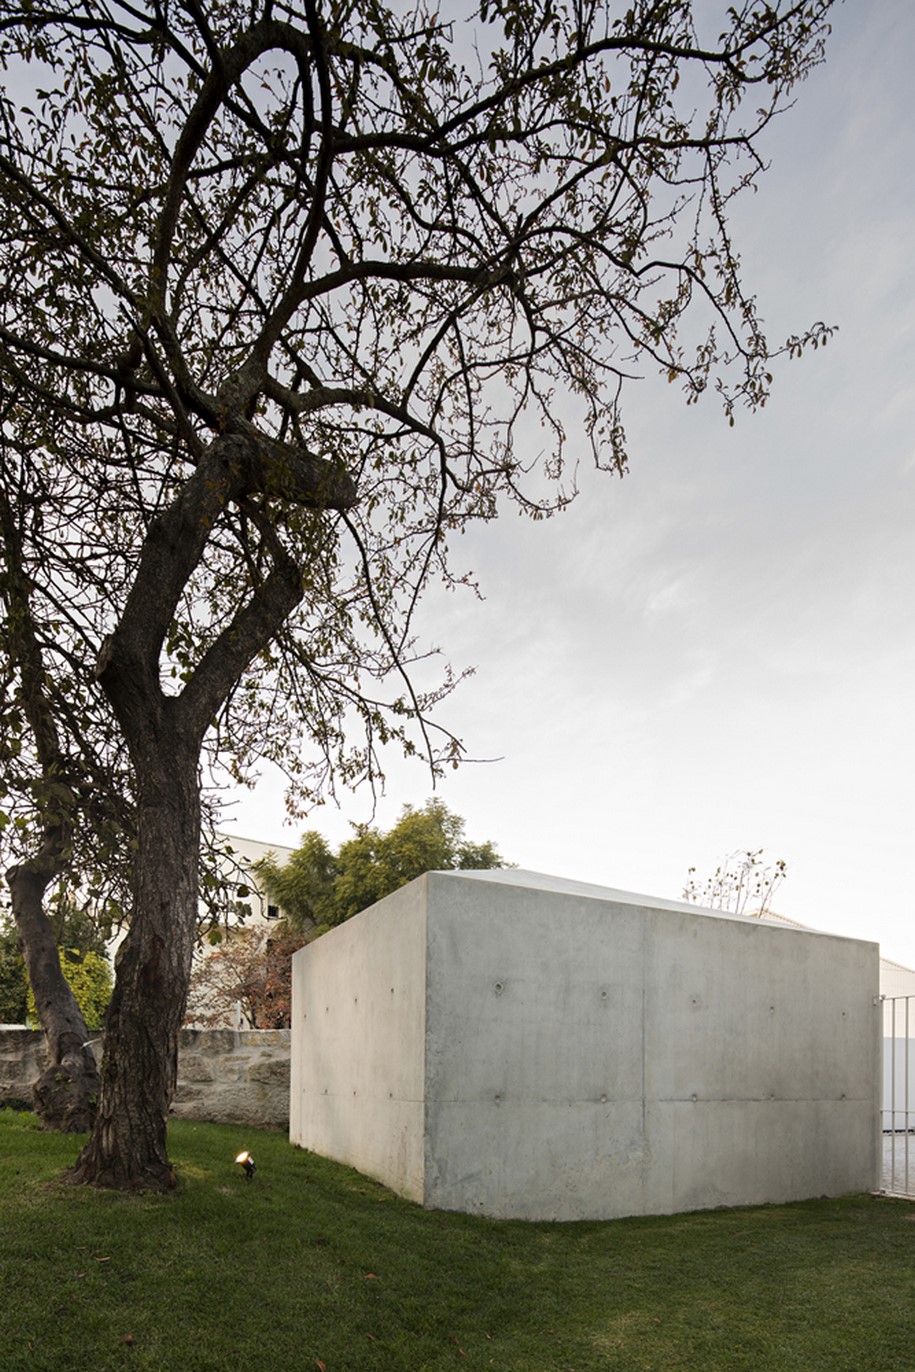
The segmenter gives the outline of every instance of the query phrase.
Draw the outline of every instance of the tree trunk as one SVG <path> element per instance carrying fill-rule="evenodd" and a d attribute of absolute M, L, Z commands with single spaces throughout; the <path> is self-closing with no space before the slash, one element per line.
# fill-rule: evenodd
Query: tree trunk
<path fill-rule="evenodd" d="M 275 635 L 304 593 L 302 573 L 274 536 L 268 539 L 274 566 L 204 652 L 178 696 L 165 696 L 160 681 L 161 653 L 179 601 L 202 556 L 213 526 L 230 502 L 245 494 L 271 445 L 226 434 L 214 440 L 172 502 L 149 524 L 135 576 L 116 630 L 101 644 L 95 672 L 121 726 L 135 774 L 137 835 L 131 927 L 117 957 L 115 988 L 106 1018 L 98 1114 L 92 1135 L 70 1174 L 73 1180 L 123 1189 L 170 1189 L 177 1181 L 167 1155 L 167 1119 L 177 1077 L 177 1042 L 187 1003 L 197 918 L 200 823 L 199 757 L 204 736 L 241 674 Z M 302 502 L 326 508 L 318 475 L 306 464 L 316 483 Z M 355 501 L 355 489 L 348 483 L 335 496 L 345 509 Z"/>
<path fill-rule="evenodd" d="M 59 871 L 56 840 L 49 835 L 36 858 L 7 870 L 13 913 L 40 1022 L 44 1030 L 48 1064 L 33 1086 L 34 1106 L 45 1128 L 66 1132 L 88 1132 L 92 1126 L 99 1086 L 99 1076 L 86 1025 L 77 1001 L 61 969 L 59 953 L 51 924 L 43 907 L 44 892 Z"/>
<path fill-rule="evenodd" d="M 55 936 L 43 905 L 46 888 L 65 871 L 75 797 L 69 777 L 69 767 L 49 697 L 49 678 L 32 615 L 32 583 L 24 568 L 21 526 L 6 489 L 0 487 L 0 561 L 3 569 L 4 649 L 20 680 L 15 696 L 30 725 L 41 782 L 55 781 L 58 792 L 56 806 L 39 805 L 38 818 L 43 825 L 41 845 L 30 859 L 6 871 L 13 913 L 39 1019 L 45 1033 L 48 1066 L 32 1088 L 36 1110 L 46 1128 L 69 1132 L 85 1132 L 91 1128 L 99 1077 L 82 1013 L 62 970 Z M 58 811 L 55 819 L 49 817 L 48 808 Z"/>
<path fill-rule="evenodd" d="M 156 755 L 148 754 L 137 769 L 137 838 L 134 909 L 130 929 L 117 955 L 115 990 L 106 1016 L 99 1105 L 94 1132 L 69 1175 L 74 1181 L 124 1189 L 171 1189 L 177 1180 L 167 1153 L 167 1120 L 177 1077 L 177 1045 L 188 993 L 197 914 L 200 808 L 196 747 L 182 746 L 173 736 L 165 747 L 161 735 Z"/>

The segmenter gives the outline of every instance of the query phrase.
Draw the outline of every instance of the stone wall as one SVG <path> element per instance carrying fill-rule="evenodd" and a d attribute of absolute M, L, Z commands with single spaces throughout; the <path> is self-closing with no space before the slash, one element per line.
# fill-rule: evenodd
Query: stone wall
<path fill-rule="evenodd" d="M 179 1118 L 287 1129 L 289 1118 L 290 1030 L 218 1030 L 186 1029 L 181 1032 L 179 1043 L 178 1086 L 172 1106 L 172 1115 Z"/>
<path fill-rule="evenodd" d="M 182 1030 L 179 1041 L 178 1086 L 171 1113 L 177 1118 L 286 1129 L 289 1116 L 289 1031 Z M 43 1035 L 40 1031 L 17 1028 L 1 1028 L 0 1033 L 0 1105 L 30 1105 L 31 1087 L 44 1063 Z"/>
<path fill-rule="evenodd" d="M 0 1031 L 0 1106 L 26 1107 L 31 1108 L 31 1085 L 38 1077 L 46 1062 L 43 1033 L 16 1027 L 2 1027 Z"/>

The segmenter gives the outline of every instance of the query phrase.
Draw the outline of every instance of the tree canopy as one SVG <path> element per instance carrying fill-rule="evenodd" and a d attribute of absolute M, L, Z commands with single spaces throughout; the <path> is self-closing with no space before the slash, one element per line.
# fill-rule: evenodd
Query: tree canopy
<path fill-rule="evenodd" d="M 44 655 L 56 682 L 52 718 L 80 718 L 85 692 L 130 771 L 131 915 L 108 1017 L 98 1122 L 77 1174 L 113 1185 L 171 1185 L 163 1132 L 190 969 L 199 883 L 200 758 L 243 780 L 261 757 L 287 768 L 294 808 L 331 786 L 377 778 L 379 747 L 394 739 L 440 766 L 462 749 L 431 717 L 452 676 L 428 672 L 413 613 L 429 578 L 469 579 L 448 557 L 458 532 L 512 504 L 538 518 L 572 498 L 580 456 L 621 474 L 628 459 L 619 399 L 627 379 L 648 369 L 683 387 L 689 402 L 716 390 L 727 412 L 766 401 L 772 356 L 826 340 L 822 323 L 770 344 L 730 235 L 730 202 L 763 172 L 758 139 L 823 52 L 830 0 L 695 5 L 689 0 L 637 0 L 624 9 L 606 1 L 489 0 L 449 21 L 419 1 L 390 7 L 347 0 L 67 0 L 0 1 L 0 373 L 5 503 L 36 642 L 67 641 L 68 657 Z M 24 681 L 25 659 L 14 657 L 3 675 Z M 18 863 L 20 883 L 41 876 Z"/>
<path fill-rule="evenodd" d="M 279 906 L 283 916 L 278 924 L 226 927 L 215 950 L 204 952 L 194 967 L 187 1016 L 193 1025 L 223 1026 L 240 1006 L 248 1022 L 256 1028 L 283 1028 L 291 1026 L 292 955 L 298 948 L 429 870 L 486 869 L 506 865 L 491 842 L 474 843 L 464 837 L 465 822 L 436 798 L 417 809 L 406 804 L 396 824 L 387 833 L 366 825 L 355 826 L 355 834 L 334 850 L 316 830 L 303 833 L 300 844 L 282 864 L 273 852 L 253 865 L 254 875 L 271 900 Z"/>
<path fill-rule="evenodd" d="M 404 807 L 398 822 L 386 833 L 367 825 L 357 825 L 353 837 L 341 843 L 335 854 L 317 831 L 305 832 L 300 845 L 283 864 L 273 854 L 257 863 L 253 869 L 272 900 L 283 910 L 290 928 L 301 933 L 342 922 L 428 870 L 487 869 L 506 865 L 490 840 L 477 844 L 464 838 L 465 820 L 451 812 L 442 801 L 430 798 L 422 808 Z"/>
<path fill-rule="evenodd" d="M 54 578 L 93 648 L 116 626 L 156 519 L 186 490 L 180 536 L 188 551 L 173 567 L 149 557 L 134 597 L 157 606 L 155 676 L 197 706 L 197 727 L 234 771 L 265 755 L 320 785 L 335 762 L 344 781 L 372 772 L 371 747 L 429 705 L 404 682 L 383 714 L 366 681 L 410 664 L 409 614 L 430 571 L 446 574 L 450 535 L 471 519 L 493 517 L 504 497 L 537 515 L 569 499 L 584 440 L 599 464 L 621 472 L 627 459 L 620 405 L 622 382 L 646 366 L 683 385 L 691 401 L 712 385 L 728 409 L 765 400 L 773 352 L 825 337 L 823 326 L 770 346 L 727 228 L 729 201 L 763 170 L 754 140 L 821 52 L 827 1 L 694 11 L 689 1 L 575 7 L 511 0 L 448 23 L 423 6 L 158 5 L 0 6 L 0 53 L 10 77 L 1 108 L 0 169 L 5 197 L 3 349 L 9 426 L 21 441 L 17 477 L 57 526 L 33 533 L 41 552 L 56 551 Z M 255 671 L 233 661 L 227 688 L 207 657 L 255 592 L 282 617 Z M 368 737 L 357 749 L 351 712 L 362 713 Z M 277 731 L 278 691 L 295 695 Z"/>

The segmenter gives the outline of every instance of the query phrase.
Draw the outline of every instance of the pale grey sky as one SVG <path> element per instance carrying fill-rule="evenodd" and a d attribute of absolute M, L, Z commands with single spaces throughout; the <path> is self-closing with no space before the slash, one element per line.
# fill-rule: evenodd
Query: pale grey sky
<path fill-rule="evenodd" d="M 823 318 L 841 329 L 826 350 L 777 368 L 775 393 L 766 410 L 729 428 L 713 400 L 688 410 L 677 392 L 652 376 L 630 390 L 627 415 L 632 463 L 624 482 L 582 471 L 582 495 L 571 511 L 545 525 L 508 515 L 464 540 L 464 560 L 478 572 L 486 599 L 430 596 L 421 623 L 457 666 L 475 664 L 478 672 L 443 707 L 442 718 L 476 755 L 504 759 L 446 776 L 439 793 L 476 838 L 492 838 L 507 858 L 533 870 L 676 898 L 691 864 L 704 871 L 732 849 L 761 847 L 788 862 L 789 875 L 776 904 L 782 913 L 824 929 L 879 940 L 886 955 L 915 966 L 915 911 L 910 858 L 915 830 L 915 284 L 915 135 L 908 94 L 915 27 L 912 0 L 837 5 L 830 53 L 768 142 L 771 170 L 739 211 L 734 232 L 772 340 Z M 295 843 L 298 830 L 284 827 L 281 789 L 267 778 L 255 795 L 243 797 L 226 828 L 270 842 Z M 393 823 L 404 801 L 421 805 L 431 788 L 421 764 L 392 760 L 378 823 Z M 339 812 L 325 806 L 309 822 L 336 843 L 369 814 L 369 798 L 357 795 Z"/>

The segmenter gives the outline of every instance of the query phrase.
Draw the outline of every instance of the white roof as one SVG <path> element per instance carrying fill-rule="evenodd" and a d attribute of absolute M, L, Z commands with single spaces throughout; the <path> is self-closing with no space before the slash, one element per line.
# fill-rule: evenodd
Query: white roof
<path fill-rule="evenodd" d="M 515 867 L 472 870 L 457 869 L 442 872 L 438 875 L 497 883 L 609 902 L 702 915 L 714 918 L 757 924 L 776 925 L 790 931 L 805 932 L 827 937 L 848 937 L 814 929 L 776 915 L 750 915 L 708 908 L 692 903 L 626 891 L 572 879 L 545 874 Z"/>
<path fill-rule="evenodd" d="M 220 832 L 218 837 L 230 845 L 237 857 L 250 864 L 259 860 L 269 853 L 273 853 L 279 862 L 284 863 L 295 850 L 291 846 L 269 843 L 232 834 Z"/>
<path fill-rule="evenodd" d="M 880 989 L 882 994 L 888 997 L 915 995 L 915 970 L 911 969 L 886 958 L 880 957 Z"/>

